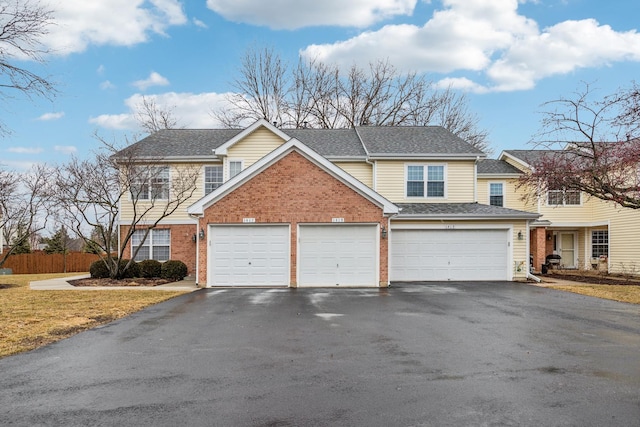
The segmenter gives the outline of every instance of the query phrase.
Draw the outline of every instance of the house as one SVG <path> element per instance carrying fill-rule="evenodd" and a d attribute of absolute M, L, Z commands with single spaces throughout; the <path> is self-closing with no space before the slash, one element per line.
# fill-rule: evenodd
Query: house
<path fill-rule="evenodd" d="M 132 145 L 141 158 L 156 157 L 169 195 L 172 175 L 184 167 L 198 168 L 201 179 L 191 202 L 160 223 L 137 255 L 162 260 L 170 258 L 184 260 L 200 286 L 388 286 L 391 281 L 446 280 L 524 280 L 529 275 L 530 228 L 541 216 L 515 197 L 513 183 L 521 171 L 506 160 L 487 160 L 485 154 L 441 127 L 358 127 L 351 129 L 281 129 L 262 119 L 244 129 L 162 130 Z M 123 204 L 121 212 L 121 233 L 125 232 L 132 210 Z M 134 238 L 132 245 L 142 244 Z"/>
<path fill-rule="evenodd" d="M 558 190 L 549 191 L 542 197 L 527 205 L 520 205 L 519 208 L 541 214 L 540 219 L 531 223 L 530 238 L 534 269 L 540 271 L 548 255 L 556 255 L 560 257 L 557 263 L 559 267 L 571 269 L 595 269 L 612 273 L 640 275 L 640 212 L 575 191 Z M 542 156 L 549 154 L 550 150 L 506 150 L 499 156 L 499 160 L 520 171 L 527 171 Z"/>

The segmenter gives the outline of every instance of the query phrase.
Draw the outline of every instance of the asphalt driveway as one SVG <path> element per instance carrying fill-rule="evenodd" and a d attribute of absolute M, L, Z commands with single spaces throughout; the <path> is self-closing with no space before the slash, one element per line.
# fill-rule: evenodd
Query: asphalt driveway
<path fill-rule="evenodd" d="M 0 360 L 0 419 L 3 425 L 296 426 L 318 425 L 371 426 L 462 426 L 471 425 L 556 426 L 640 426 L 640 307 L 515 283 L 432 283 L 428 284 L 400 284 L 383 290 L 331 289 L 226 289 L 197 291 L 150 308 L 132 316 L 35 351 Z"/>

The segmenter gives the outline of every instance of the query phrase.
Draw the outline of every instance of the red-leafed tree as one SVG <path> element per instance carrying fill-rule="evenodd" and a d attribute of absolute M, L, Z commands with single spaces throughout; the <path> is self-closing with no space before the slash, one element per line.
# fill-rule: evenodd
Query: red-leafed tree
<path fill-rule="evenodd" d="M 614 202 L 623 207 L 640 210 L 640 88 L 635 82 L 631 87 L 619 90 L 615 93 L 595 99 L 593 89 L 587 84 L 571 98 L 562 98 L 543 104 L 547 109 L 543 114 L 541 129 L 532 142 L 539 148 L 546 149 L 538 152 L 529 159 L 531 170 L 522 177 L 520 186 L 529 188 L 537 197 L 551 190 L 580 191 L 602 200 Z"/>

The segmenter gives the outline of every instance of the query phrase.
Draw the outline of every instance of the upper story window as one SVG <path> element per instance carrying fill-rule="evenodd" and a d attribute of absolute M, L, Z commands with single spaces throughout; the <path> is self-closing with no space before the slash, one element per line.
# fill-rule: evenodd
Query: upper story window
<path fill-rule="evenodd" d="M 223 181 L 223 169 L 222 165 L 216 165 L 214 166 L 205 166 L 204 173 L 204 184 L 205 195 L 210 193 L 217 188 L 222 185 Z"/>
<path fill-rule="evenodd" d="M 137 247 L 140 247 L 134 259 L 137 262 L 148 259 L 153 259 L 159 261 L 166 261 L 170 259 L 170 229 L 152 229 L 149 233 L 145 241 L 141 242 L 146 230 L 135 230 L 131 238 L 132 254 L 134 253 Z"/>
<path fill-rule="evenodd" d="M 593 230 L 592 233 L 592 258 L 597 258 L 601 256 L 608 256 L 609 243 L 608 234 L 608 230 Z"/>
<path fill-rule="evenodd" d="M 495 206 L 504 207 L 504 187 L 503 183 L 489 183 L 489 203 L 491 206 Z"/>
<path fill-rule="evenodd" d="M 407 170 L 406 193 L 407 197 L 428 197 L 443 198 L 445 195 L 445 165 L 408 165 Z"/>
<path fill-rule="evenodd" d="M 547 205 L 580 205 L 581 201 L 580 192 L 576 190 L 567 190 L 564 189 L 560 190 L 549 190 L 548 192 Z"/>
<path fill-rule="evenodd" d="M 159 167 L 152 167 L 146 168 L 140 171 L 139 176 L 134 179 L 131 186 L 132 197 L 141 200 L 165 200 L 169 198 L 170 184 L 170 171 L 168 166 L 163 166 Z"/>
<path fill-rule="evenodd" d="M 229 161 L 229 179 L 231 179 L 242 171 L 242 161 Z"/>

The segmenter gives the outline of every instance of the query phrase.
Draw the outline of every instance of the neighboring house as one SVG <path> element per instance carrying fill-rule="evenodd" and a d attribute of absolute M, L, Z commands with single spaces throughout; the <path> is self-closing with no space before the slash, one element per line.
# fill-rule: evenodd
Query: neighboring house
<path fill-rule="evenodd" d="M 613 273 L 640 274 L 640 212 L 598 199 L 579 192 L 557 189 L 548 192 L 531 206 L 525 206 L 526 210 L 541 214 L 540 220 L 531 224 L 531 251 L 534 261 L 534 267 L 538 272 L 550 254 L 560 255 L 559 265 L 564 268 L 597 269 Z M 522 171 L 527 171 L 540 157 L 550 153 L 546 150 L 506 150 L 499 156 L 501 160 Z"/>
<path fill-rule="evenodd" d="M 512 189 L 520 171 L 504 161 L 485 160 L 485 154 L 441 127 L 357 127 L 353 129 L 280 129 L 262 119 L 245 129 L 162 130 L 133 145 L 141 157 L 155 157 L 165 170 L 168 189 L 174 172 L 186 165 L 200 167 L 202 179 L 191 204 L 163 221 L 151 234 L 138 258 L 179 259 L 185 262 L 201 286 L 388 286 L 390 281 L 448 280 L 525 280 L 529 273 L 529 225 L 540 217 L 540 213 L 528 211 Z M 121 214 L 121 231 L 132 215 L 124 205 Z"/>

